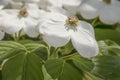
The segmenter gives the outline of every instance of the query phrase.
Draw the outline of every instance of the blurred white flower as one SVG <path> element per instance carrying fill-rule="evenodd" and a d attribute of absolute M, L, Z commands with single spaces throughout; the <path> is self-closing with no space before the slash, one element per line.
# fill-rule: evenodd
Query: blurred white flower
<path fill-rule="evenodd" d="M 68 0 L 70 1 L 66 0 L 62 0 L 62 7 L 70 13 L 72 13 L 74 16 L 78 11 L 79 7 L 82 2 L 83 1 L 85 0 Z"/>
<path fill-rule="evenodd" d="M 116 0 L 111 0 L 110 4 L 108 1 L 108 3 L 106 2 L 107 3 L 103 2 L 103 6 L 99 13 L 100 20 L 104 23 L 109 24 L 114 24 L 119 22 L 120 20 L 120 1 Z M 108 0 L 106 0 L 106 1 L 107 1 Z"/>
<path fill-rule="evenodd" d="M 38 10 L 34 9 L 36 10 L 30 9 L 28 9 L 24 7 L 19 10 L 15 9 L 6 10 L 5 8 L 4 10 L 8 15 L 3 19 L 2 20 L 0 23 L 1 27 L 2 25 L 2 30 L 5 30 L 3 31 L 9 34 L 13 34 L 19 32 L 22 28 L 26 34 L 31 37 L 37 37 L 39 34 L 39 32 L 36 28 L 36 26 L 38 22 L 39 16 L 40 18 L 40 12 L 42 15 L 42 11 Z"/>
<path fill-rule="evenodd" d="M 99 16 L 100 19 L 103 23 L 108 24 L 114 24 L 120 21 L 120 1 L 116 0 L 87 0 L 83 1 L 83 2 L 80 6 L 80 14 L 86 19 L 93 19 Z"/>
<path fill-rule="evenodd" d="M 51 11 L 51 8 L 56 7 L 60 7 L 58 8 L 62 7 L 62 1 L 60 0 L 40 0 L 40 2 L 38 4 L 40 8 L 46 10 Z"/>
<path fill-rule="evenodd" d="M 75 17 L 68 17 L 59 13 L 54 13 L 52 12 L 46 15 L 46 19 L 40 21 L 39 28 L 40 33 L 43 35 L 43 38 L 47 44 L 55 47 L 60 47 L 65 45 L 71 40 L 74 47 L 83 57 L 90 58 L 97 55 L 99 50 L 98 51 L 98 46 L 96 40 L 95 41 L 94 31 L 91 25 L 88 23 L 84 21 L 80 21 Z"/>
<path fill-rule="evenodd" d="M 4 8 L 10 1 L 11 3 L 11 0 L 0 0 L 0 9 Z"/>
<path fill-rule="evenodd" d="M 31 3 L 36 3 L 40 1 L 41 0 L 12 0 L 16 2 L 20 2 Z"/>
<path fill-rule="evenodd" d="M 17 2 L 11 1 L 10 4 L 9 4 L 12 9 L 20 9 L 23 4 L 26 4 L 24 6 L 28 8 L 26 9 L 39 9 L 38 5 L 35 3 L 29 3 Z"/>
<path fill-rule="evenodd" d="M 102 6 L 101 2 L 103 1 L 99 0 L 84 0 L 80 6 L 80 14 L 86 19 L 93 19 L 97 17 L 98 17 L 99 13 L 99 9 L 100 10 Z"/>

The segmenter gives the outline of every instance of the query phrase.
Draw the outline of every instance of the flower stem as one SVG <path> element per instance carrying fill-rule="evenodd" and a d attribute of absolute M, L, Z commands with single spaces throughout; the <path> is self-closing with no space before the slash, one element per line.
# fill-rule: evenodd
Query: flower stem
<path fill-rule="evenodd" d="M 51 55 L 50 54 L 50 59 L 57 59 L 59 57 L 58 54 L 59 48 L 55 48 Z"/>

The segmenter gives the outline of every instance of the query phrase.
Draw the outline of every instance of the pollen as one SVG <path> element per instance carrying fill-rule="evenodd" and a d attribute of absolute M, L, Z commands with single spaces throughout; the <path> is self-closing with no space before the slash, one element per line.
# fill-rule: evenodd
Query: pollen
<path fill-rule="evenodd" d="M 66 20 L 66 24 L 67 24 L 71 26 L 75 26 L 74 27 L 78 26 L 78 22 L 80 20 L 75 16 L 71 16 L 67 18 L 69 19 Z"/>
<path fill-rule="evenodd" d="M 25 8 L 21 8 L 19 12 L 19 16 L 23 17 L 27 17 L 28 15 L 27 9 Z"/>

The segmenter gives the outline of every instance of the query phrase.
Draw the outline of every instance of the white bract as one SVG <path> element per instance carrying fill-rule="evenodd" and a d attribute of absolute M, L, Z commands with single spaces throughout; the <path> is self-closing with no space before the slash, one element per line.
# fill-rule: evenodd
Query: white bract
<path fill-rule="evenodd" d="M 88 23 L 84 21 L 80 21 L 75 17 L 68 17 L 59 13 L 54 13 L 50 12 L 52 13 L 47 14 L 45 19 L 40 21 L 39 28 L 40 33 L 43 35 L 43 38 L 48 45 L 53 46 L 57 48 L 58 47 L 64 46 L 65 45 L 71 40 L 74 47 L 83 57 L 90 58 L 97 55 L 98 53 L 98 46 L 96 40 L 95 41 L 94 31 L 91 25 Z"/>
<path fill-rule="evenodd" d="M 117 0 L 86 0 L 81 4 L 80 9 L 80 14 L 86 19 L 93 19 L 99 16 L 100 19 L 103 23 L 108 24 L 114 24 L 120 21 L 120 2 Z"/>

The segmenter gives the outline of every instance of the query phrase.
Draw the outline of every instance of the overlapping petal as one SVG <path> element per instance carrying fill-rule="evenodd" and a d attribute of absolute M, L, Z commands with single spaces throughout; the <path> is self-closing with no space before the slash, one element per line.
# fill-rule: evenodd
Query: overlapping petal
<path fill-rule="evenodd" d="M 24 25 L 25 27 L 24 22 L 23 20 L 19 20 L 17 17 L 9 16 L 8 18 L 4 18 L 6 19 L 2 21 L 1 24 L 2 28 L 6 33 L 11 34 L 17 33 L 17 32 L 21 30 Z"/>
<path fill-rule="evenodd" d="M 34 38 L 38 36 L 39 35 L 39 31 L 36 26 L 37 26 L 37 21 L 36 21 L 32 19 L 27 19 L 25 23 L 27 25 L 23 27 L 24 32 L 30 37 L 33 37 Z"/>
<path fill-rule="evenodd" d="M 88 58 L 90 58 L 97 55 L 99 50 L 98 51 L 98 46 L 96 41 L 94 37 L 93 38 L 93 33 L 92 35 L 90 28 L 89 30 L 88 26 L 91 28 L 93 28 L 89 25 L 87 24 L 89 23 L 84 22 L 80 22 L 80 24 L 76 30 L 77 31 L 71 30 L 69 31 L 71 36 L 71 40 L 74 47 L 78 52 L 78 54 L 79 52 L 81 56 Z M 84 29 L 80 27 L 86 27 Z M 84 26 L 85 25 L 87 26 Z"/>
<path fill-rule="evenodd" d="M 74 47 L 83 57 L 90 58 L 97 55 L 99 50 L 98 51 L 98 46 L 96 41 L 95 38 L 93 27 L 88 23 L 83 21 L 79 21 L 79 22 L 78 26 L 74 27 L 67 24 L 66 23 L 66 18 L 59 17 L 63 14 L 56 13 L 52 14 L 53 13 L 49 14 L 49 16 L 53 16 L 48 18 L 40 22 L 41 24 L 39 26 L 39 30 L 41 34 L 42 34 L 44 39 L 47 44 L 55 47 L 59 47 L 63 46 L 69 42 L 71 38 L 72 43 Z"/>
<path fill-rule="evenodd" d="M 62 22 L 58 22 L 56 23 L 51 21 L 47 21 L 43 23 L 42 24 L 39 28 L 40 29 L 40 33 L 43 34 L 43 37 L 46 43 L 50 45 L 55 47 L 59 47 L 63 46 L 68 43 L 70 39 L 70 35 L 69 34 L 65 28 L 64 23 Z"/>

